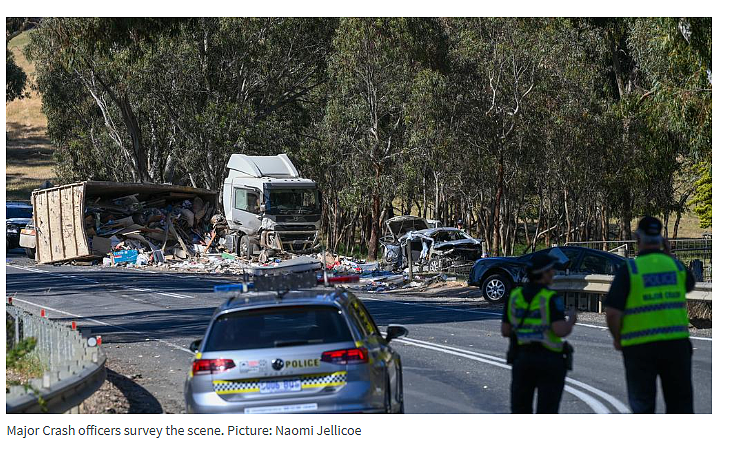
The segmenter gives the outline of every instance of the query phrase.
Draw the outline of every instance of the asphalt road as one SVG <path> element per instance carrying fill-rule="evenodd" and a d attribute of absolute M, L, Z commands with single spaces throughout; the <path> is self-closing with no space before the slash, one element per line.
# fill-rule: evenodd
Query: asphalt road
<path fill-rule="evenodd" d="M 51 318 L 76 322 L 84 335 L 101 335 L 110 364 L 139 387 L 130 403 L 141 412 L 184 412 L 183 383 L 192 359 L 188 344 L 203 334 L 213 309 L 225 300 L 224 296 L 213 293 L 213 287 L 228 280 L 221 277 L 118 268 L 35 265 L 14 251 L 7 255 L 6 292 L 20 305 L 36 311 L 43 307 Z M 403 360 L 406 409 L 407 413 L 509 413 L 510 368 L 503 361 L 507 341 L 499 335 L 500 313 L 476 301 L 461 298 L 398 296 L 390 294 L 358 293 L 380 326 L 392 323 L 404 324 L 409 330 L 409 336 L 394 343 Z M 574 371 L 569 372 L 560 413 L 628 413 L 623 367 L 620 354 L 613 350 L 609 334 L 600 324 L 580 320 L 569 340 L 576 347 Z M 694 347 L 693 376 L 696 413 L 712 413 L 712 342 L 709 337 L 692 338 Z M 663 411 L 661 394 L 657 410 Z"/>

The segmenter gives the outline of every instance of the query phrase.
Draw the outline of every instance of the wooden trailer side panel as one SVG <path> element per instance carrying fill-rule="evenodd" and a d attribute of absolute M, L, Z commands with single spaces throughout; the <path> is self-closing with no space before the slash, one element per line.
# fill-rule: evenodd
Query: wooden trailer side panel
<path fill-rule="evenodd" d="M 49 214 L 47 204 L 47 192 L 41 192 L 37 193 L 33 192 L 33 202 L 37 239 L 36 254 L 37 262 L 46 263 L 52 261 L 50 238 L 50 233 Z"/>
<path fill-rule="evenodd" d="M 84 188 L 83 184 L 75 184 L 39 191 L 33 193 L 34 214 L 36 218 L 37 238 L 36 254 L 38 263 L 48 263 L 89 256 L 89 248 L 83 222 L 83 210 Z"/>

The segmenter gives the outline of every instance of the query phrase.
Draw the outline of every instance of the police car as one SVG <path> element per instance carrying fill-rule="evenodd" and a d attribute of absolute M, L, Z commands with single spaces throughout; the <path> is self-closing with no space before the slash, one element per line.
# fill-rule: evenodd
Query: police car
<path fill-rule="evenodd" d="M 362 302 L 351 292 L 341 287 L 310 288 L 317 284 L 314 271 L 290 272 L 276 275 L 259 274 L 251 284 L 244 282 L 242 287 L 258 293 L 244 293 L 225 302 L 215 311 L 203 338 L 192 343 L 189 347 L 196 355 L 185 383 L 186 408 L 189 413 L 288 413 L 311 412 L 327 413 L 368 412 L 399 413 L 404 412 L 402 368 L 400 356 L 389 344 L 393 338 L 408 335 L 404 326 L 390 325 L 384 337 Z M 268 289 L 277 292 L 260 293 Z"/>

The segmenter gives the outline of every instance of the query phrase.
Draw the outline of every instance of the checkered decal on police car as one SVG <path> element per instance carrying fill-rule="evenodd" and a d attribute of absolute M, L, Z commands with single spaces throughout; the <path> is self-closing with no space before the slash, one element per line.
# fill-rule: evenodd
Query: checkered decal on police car
<path fill-rule="evenodd" d="M 241 379 L 232 381 L 222 380 L 217 380 L 213 381 L 214 389 L 217 394 L 252 393 L 259 392 L 259 385 L 260 379 Z M 340 371 L 334 373 L 314 374 L 301 376 L 302 389 L 330 386 L 346 385 L 347 371 Z"/>
<path fill-rule="evenodd" d="M 213 381 L 215 390 L 219 394 L 242 393 L 259 392 L 258 380 L 237 380 L 235 381 Z"/>
<path fill-rule="evenodd" d="M 309 388 L 329 386 L 345 385 L 347 372 L 344 371 L 328 374 L 307 375 L 302 377 L 302 388 Z"/>

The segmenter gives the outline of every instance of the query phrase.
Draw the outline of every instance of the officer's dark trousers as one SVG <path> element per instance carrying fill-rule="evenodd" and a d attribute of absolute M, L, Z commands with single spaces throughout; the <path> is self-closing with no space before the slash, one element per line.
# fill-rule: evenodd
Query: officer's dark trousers
<path fill-rule="evenodd" d="M 534 346 L 520 346 L 512 367 L 511 404 L 512 413 L 532 413 L 533 401 L 535 389 L 538 393 L 537 406 L 537 413 L 558 413 L 561 398 L 563 390 L 566 373 L 565 363 L 562 354 L 545 349 L 542 345 Z"/>
<path fill-rule="evenodd" d="M 656 383 L 658 375 L 661 381 L 662 390 L 666 406 L 666 413 L 693 413 L 693 395 L 691 377 L 691 365 L 692 345 L 688 339 L 660 341 L 625 347 L 623 353 L 630 406 L 634 413 L 655 413 L 657 388 Z"/>

